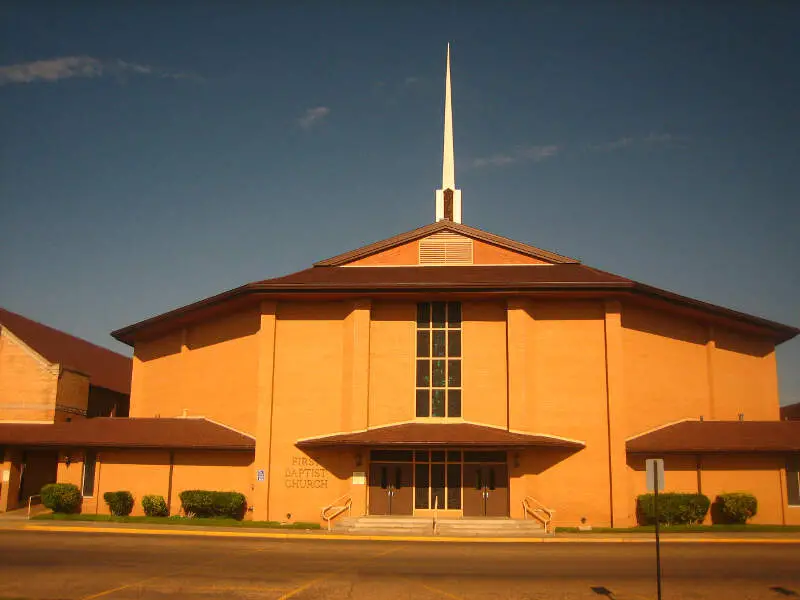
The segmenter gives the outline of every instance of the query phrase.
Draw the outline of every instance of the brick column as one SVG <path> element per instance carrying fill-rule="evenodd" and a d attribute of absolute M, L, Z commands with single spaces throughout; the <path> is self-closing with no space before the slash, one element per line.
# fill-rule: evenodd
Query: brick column
<path fill-rule="evenodd" d="M 273 391 L 275 352 L 277 302 L 265 301 L 260 304 L 260 327 L 257 334 L 258 360 L 257 401 L 256 446 L 252 477 L 253 482 L 253 520 L 269 520 L 269 491 L 272 478 L 271 465 L 271 454 Z M 258 481 L 257 472 L 263 469 L 265 476 L 263 481 Z"/>
<path fill-rule="evenodd" d="M 610 493 L 608 498 L 611 527 L 624 527 L 632 524 L 633 514 L 629 507 L 631 500 L 628 496 L 626 482 L 627 472 L 625 438 L 626 425 L 625 414 L 624 374 L 622 328 L 621 322 L 622 314 L 622 307 L 619 301 L 605 301 L 605 341 L 607 396 L 608 460 Z"/>
<path fill-rule="evenodd" d="M 0 471 L 0 513 L 18 508 L 18 496 L 21 478 L 22 451 L 18 449 L 7 448 L 3 457 L 2 469 Z"/>
<path fill-rule="evenodd" d="M 509 299 L 507 307 L 507 338 L 508 402 L 507 422 L 509 429 L 523 431 L 530 430 L 534 421 L 533 389 L 531 373 L 533 366 L 533 345 L 532 332 L 534 321 L 531 312 L 531 304 L 529 300 L 515 299 Z"/>
<path fill-rule="evenodd" d="M 351 311 L 344 321 L 344 343 L 342 389 L 341 431 L 363 430 L 369 427 L 369 374 L 371 303 L 370 299 L 359 299 L 354 302 Z M 366 514 L 367 498 L 367 485 L 354 485 L 350 483 L 350 491 L 352 502 L 352 515 Z M 355 463 L 355 452 L 362 452 L 361 463 L 355 470 L 366 470 L 368 462 L 365 454 L 368 450 L 355 449 L 352 464 Z"/>

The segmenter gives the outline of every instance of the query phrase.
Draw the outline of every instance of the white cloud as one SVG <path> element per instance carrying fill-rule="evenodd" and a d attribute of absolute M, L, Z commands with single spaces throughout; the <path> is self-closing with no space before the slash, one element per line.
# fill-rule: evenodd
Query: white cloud
<path fill-rule="evenodd" d="M 328 115 L 331 113 L 330 108 L 323 106 L 316 107 L 307 109 L 304 115 L 300 118 L 298 120 L 299 125 L 304 129 L 309 129 L 316 125 Z"/>
<path fill-rule="evenodd" d="M 144 65 L 118 60 L 105 61 L 88 56 L 68 56 L 51 59 L 22 63 L 0 67 L 0 85 L 31 83 L 40 81 L 49 82 L 73 78 L 93 78 L 108 75 L 121 75 L 129 73 L 175 79 L 202 79 L 194 75 L 166 70 Z"/>
<path fill-rule="evenodd" d="M 590 144 L 588 147 L 589 150 L 603 152 L 611 152 L 632 146 L 635 142 L 634 137 L 623 137 L 612 141 L 598 144 Z"/>
<path fill-rule="evenodd" d="M 510 153 L 497 154 L 486 157 L 475 158 L 471 164 L 473 168 L 492 167 L 500 167 L 515 163 L 528 161 L 539 162 L 557 155 L 560 151 L 560 147 L 556 145 L 537 145 L 517 148 L 514 152 Z"/>
<path fill-rule="evenodd" d="M 636 146 L 651 145 L 671 145 L 688 140 L 686 136 L 679 136 L 668 133 L 651 133 L 645 136 L 636 137 L 630 136 L 622 137 L 612 141 L 596 144 L 587 144 L 586 149 L 590 151 L 601 152 L 612 152 Z"/>

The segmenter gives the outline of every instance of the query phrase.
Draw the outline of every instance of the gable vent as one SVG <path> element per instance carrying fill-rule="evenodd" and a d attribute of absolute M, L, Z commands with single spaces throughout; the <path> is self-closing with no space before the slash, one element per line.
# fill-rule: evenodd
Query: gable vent
<path fill-rule="evenodd" d="M 441 232 L 427 237 L 419 241 L 419 265 L 464 265 L 473 264 L 473 239 L 453 233 Z"/>

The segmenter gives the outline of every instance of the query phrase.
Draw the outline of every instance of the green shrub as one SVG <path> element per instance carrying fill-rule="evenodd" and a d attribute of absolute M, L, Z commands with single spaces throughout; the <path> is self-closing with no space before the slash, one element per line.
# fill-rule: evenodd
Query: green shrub
<path fill-rule="evenodd" d="M 756 515 L 757 511 L 757 500 L 755 496 L 749 493 L 726 493 L 716 496 L 714 511 L 715 522 L 730 524 L 744 524 L 749 519 Z"/>
<path fill-rule="evenodd" d="M 55 513 L 73 513 L 77 512 L 81 504 L 82 498 L 79 488 L 72 484 L 58 483 L 44 485 L 40 492 L 44 506 L 50 509 Z"/>
<path fill-rule="evenodd" d="M 710 504 L 709 498 L 702 494 L 680 493 L 660 493 L 658 502 L 659 512 L 659 523 L 670 525 L 700 524 L 708 512 Z M 637 497 L 637 517 L 640 525 L 651 525 L 655 524 L 654 494 L 644 494 Z"/>
<path fill-rule="evenodd" d="M 103 497 L 111 512 L 115 516 L 129 516 L 134 506 L 134 499 L 132 494 L 128 491 L 114 491 L 104 493 Z"/>
<path fill-rule="evenodd" d="M 223 492 L 203 490 L 186 490 L 179 494 L 183 510 L 186 515 L 192 514 L 197 517 L 228 517 L 242 520 L 246 507 L 246 499 L 243 494 L 236 492 Z"/>
<path fill-rule="evenodd" d="M 142 507 L 146 516 L 155 517 L 165 517 L 169 516 L 169 510 L 166 502 L 163 496 L 157 495 L 145 495 L 142 500 Z"/>

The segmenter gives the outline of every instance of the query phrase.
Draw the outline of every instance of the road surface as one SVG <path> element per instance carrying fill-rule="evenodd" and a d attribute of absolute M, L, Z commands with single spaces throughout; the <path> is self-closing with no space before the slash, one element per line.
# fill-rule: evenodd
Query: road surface
<path fill-rule="evenodd" d="M 173 597 L 207 600 L 309 600 L 404 599 L 437 600 L 481 599 L 592 600 L 640 600 L 656 598 L 654 547 L 648 544 L 561 543 L 507 544 L 379 542 L 367 541 L 271 540 L 85 533 L 10 531 L 0 531 L 0 599 L 75 600 L 162 600 Z M 694 544 L 672 543 L 663 545 L 663 600 L 800 599 L 800 545 L 756 544 Z"/>

